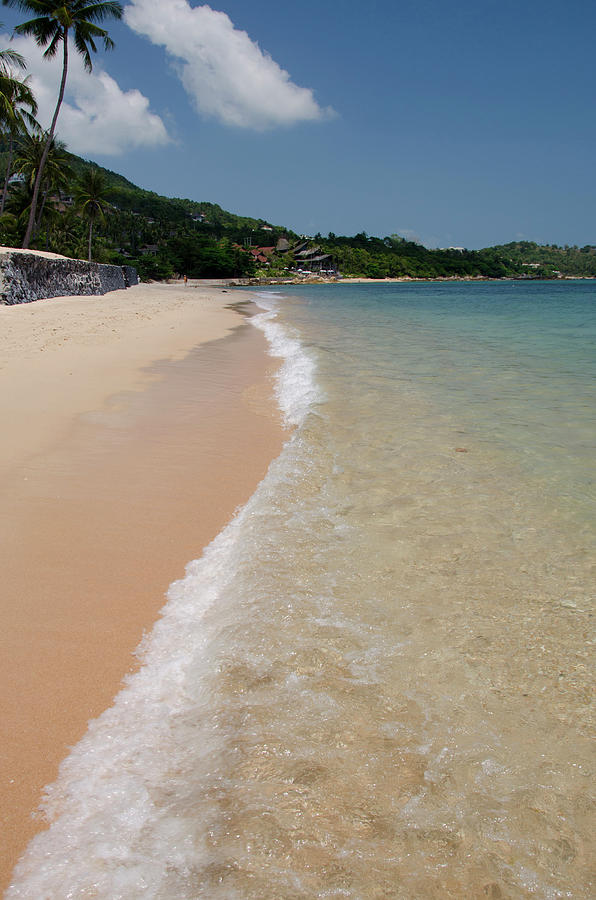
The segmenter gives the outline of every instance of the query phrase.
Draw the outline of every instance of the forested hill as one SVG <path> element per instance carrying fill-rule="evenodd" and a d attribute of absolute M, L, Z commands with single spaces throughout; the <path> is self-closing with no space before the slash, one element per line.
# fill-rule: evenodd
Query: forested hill
<path fill-rule="evenodd" d="M 230 213 L 214 203 L 164 197 L 141 188 L 119 174 L 79 158 L 63 149 L 53 169 L 53 182 L 47 183 L 33 247 L 76 257 L 86 257 L 88 224 L 83 220 L 77 206 L 77 186 L 85 172 L 93 168 L 104 176 L 108 215 L 94 224 L 93 256 L 98 261 L 134 264 L 143 278 L 165 278 L 184 273 L 191 277 L 231 277 L 254 276 L 292 277 L 297 271 L 339 271 L 343 276 L 436 278 L 441 277 L 523 278 L 596 277 L 596 246 L 572 247 L 545 246 L 523 241 L 472 251 L 460 248 L 430 249 L 396 235 L 380 238 L 361 233 L 353 236 L 319 235 L 305 239 L 286 227 L 272 225 L 264 220 Z M 0 244 L 20 246 L 30 200 L 30 187 L 21 175 L 21 183 L 12 184 L 4 214 L 0 215 Z M 6 146 L 0 145 L 0 173 L 5 168 L 8 155 Z"/>
<path fill-rule="evenodd" d="M 555 245 L 540 245 L 533 242 L 523 241 L 518 241 L 495 247 L 490 249 L 500 254 L 507 262 L 509 266 L 517 271 L 521 269 L 537 269 L 540 275 L 549 277 L 558 272 L 562 275 L 594 277 L 596 273 L 596 245 L 586 245 L 582 247 L 566 245 L 562 247 Z"/>
<path fill-rule="evenodd" d="M 189 216 L 203 216 L 217 229 L 229 229 L 249 233 L 269 224 L 265 220 L 241 216 L 228 212 L 215 203 L 194 201 L 181 198 L 168 198 L 136 186 L 122 175 L 84 160 L 72 154 L 67 154 L 73 171 L 77 175 L 84 169 L 93 166 L 103 173 L 110 188 L 110 197 L 113 204 L 121 211 L 133 211 L 148 218 L 152 218 L 159 221 L 184 224 Z M 281 227 L 275 230 L 280 234 L 285 233 L 287 229 Z"/>
<path fill-rule="evenodd" d="M 437 249 L 430 250 L 418 243 L 408 241 L 395 234 L 381 239 L 361 233 L 352 237 L 340 237 L 330 233 L 326 239 L 318 234 L 315 238 L 322 252 L 330 254 L 343 274 L 358 274 L 370 277 L 475 277 L 498 278 L 556 278 L 564 276 L 596 277 L 596 246 L 576 247 L 541 246 L 531 242 L 516 242 L 475 251 L 459 248 Z"/>
<path fill-rule="evenodd" d="M 77 186 L 85 172 L 95 168 L 103 176 L 107 206 L 105 218 L 96 220 L 94 227 L 93 257 L 96 261 L 135 265 L 143 278 L 167 278 L 178 272 L 194 277 L 239 277 L 255 274 L 255 258 L 242 248 L 250 246 L 275 246 L 281 236 L 294 240 L 298 237 L 285 227 L 276 227 L 261 219 L 236 215 L 211 202 L 197 202 L 182 198 L 168 198 L 139 187 L 121 175 L 72 154 L 62 149 L 51 172 L 52 181 L 42 193 L 41 214 L 32 247 L 74 257 L 86 258 L 88 226 L 77 207 Z M 30 176 L 31 162 L 19 173 L 19 149 L 12 170 L 17 176 L 10 189 L 5 213 L 0 216 L 0 244 L 20 247 L 28 213 L 33 178 L 23 182 L 23 171 Z M 8 157 L 7 147 L 0 142 L 0 172 L 4 173 Z"/>

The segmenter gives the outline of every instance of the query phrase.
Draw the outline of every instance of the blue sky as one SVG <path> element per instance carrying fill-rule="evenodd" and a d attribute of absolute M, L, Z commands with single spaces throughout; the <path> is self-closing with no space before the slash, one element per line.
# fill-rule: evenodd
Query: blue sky
<path fill-rule="evenodd" d="M 276 0 L 221 0 L 208 7 L 193 0 L 128 0 L 126 21 L 109 26 L 117 49 L 98 56 L 92 80 L 74 65 L 68 105 L 57 129 L 73 151 L 121 173 L 142 186 L 166 195 L 213 201 L 236 213 L 260 217 L 302 233 L 401 233 L 433 246 L 479 247 L 519 239 L 568 244 L 596 243 L 596 149 L 595 69 L 596 4 L 591 0 L 516 0 L 453 0 L 387 0 L 281 3 Z M 55 93 L 56 68 L 36 58 L 34 47 L 23 45 L 48 114 Z M 7 35 L 22 15 L 5 7 L 0 13 Z"/>

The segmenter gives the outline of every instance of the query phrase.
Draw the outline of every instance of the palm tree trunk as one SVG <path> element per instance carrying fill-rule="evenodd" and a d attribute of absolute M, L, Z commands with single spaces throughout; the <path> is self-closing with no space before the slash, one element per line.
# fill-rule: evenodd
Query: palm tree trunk
<path fill-rule="evenodd" d="M 93 226 L 93 218 L 90 219 L 89 230 L 88 255 L 88 261 L 91 262 L 92 260 L 92 248 Z"/>
<path fill-rule="evenodd" d="M 48 192 L 46 189 L 43 194 L 41 204 L 40 203 L 39 215 L 36 222 L 34 226 L 33 237 L 36 237 L 41 227 L 41 224 L 47 198 Z"/>
<path fill-rule="evenodd" d="M 0 214 L 3 214 L 5 207 L 8 191 L 9 180 L 11 175 L 14 147 L 14 143 L 12 130 L 9 143 L 9 154 L 4 185 L 0 207 Z"/>
<path fill-rule="evenodd" d="M 63 31 L 63 69 L 58 100 L 53 117 L 48 137 L 36 176 L 28 223 L 24 239 L 23 238 L 22 249 L 28 249 L 30 243 L 35 222 L 37 202 L 44 168 L 55 132 L 56 124 L 64 96 L 68 69 L 68 29 L 66 26 Z"/>

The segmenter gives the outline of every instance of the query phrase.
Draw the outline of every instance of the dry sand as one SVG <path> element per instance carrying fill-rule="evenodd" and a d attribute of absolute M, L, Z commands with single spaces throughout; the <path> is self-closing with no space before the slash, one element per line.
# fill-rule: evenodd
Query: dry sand
<path fill-rule="evenodd" d="M 167 588 L 248 498 L 285 440 L 272 394 L 273 361 L 267 356 L 264 337 L 227 304 L 243 298 L 215 287 L 145 285 L 99 297 L 58 298 L 15 307 L 0 307 L 0 493 L 3 499 L 0 526 L 0 799 L 0 888 L 5 888 L 14 864 L 43 820 L 32 817 L 45 784 L 54 779 L 61 759 L 84 733 L 88 721 L 109 705 L 124 675 L 135 667 L 134 648 L 156 619 Z"/>

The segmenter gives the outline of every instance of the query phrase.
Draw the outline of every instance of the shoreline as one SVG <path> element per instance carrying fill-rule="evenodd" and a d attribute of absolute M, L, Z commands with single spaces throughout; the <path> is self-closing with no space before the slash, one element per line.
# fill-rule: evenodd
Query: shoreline
<path fill-rule="evenodd" d="M 110 705 L 125 675 L 138 665 L 133 653 L 144 633 L 152 628 L 165 601 L 165 592 L 251 495 L 286 439 L 271 384 L 276 362 L 267 355 L 265 337 L 230 306 L 231 296 L 217 286 L 190 287 L 142 285 L 99 297 L 56 299 L 0 309 L 5 351 L 0 362 L 0 415 L 7 426 L 0 454 L 0 484 L 4 506 L 0 559 L 5 574 L 0 611 L 2 622 L 2 753 L 0 765 L 3 847 L 0 874 L 3 890 L 28 841 L 45 823 L 31 818 L 45 785 L 54 780 L 59 763 L 86 731 L 87 723 Z"/>
<path fill-rule="evenodd" d="M 317 276 L 291 279 L 275 278 L 257 278 L 230 280 L 226 282 L 230 287 L 252 287 L 257 288 L 263 286 L 294 286 L 298 285 L 309 286 L 336 284 L 396 284 L 427 283 L 491 283 L 526 282 L 557 283 L 563 281 L 596 281 L 596 276 L 570 276 L 555 279 L 527 278 L 520 277 L 494 278 L 479 276 L 468 276 L 464 277 L 452 276 L 429 278 L 404 277 L 386 278 L 345 277 L 339 278 L 324 278 Z"/>

